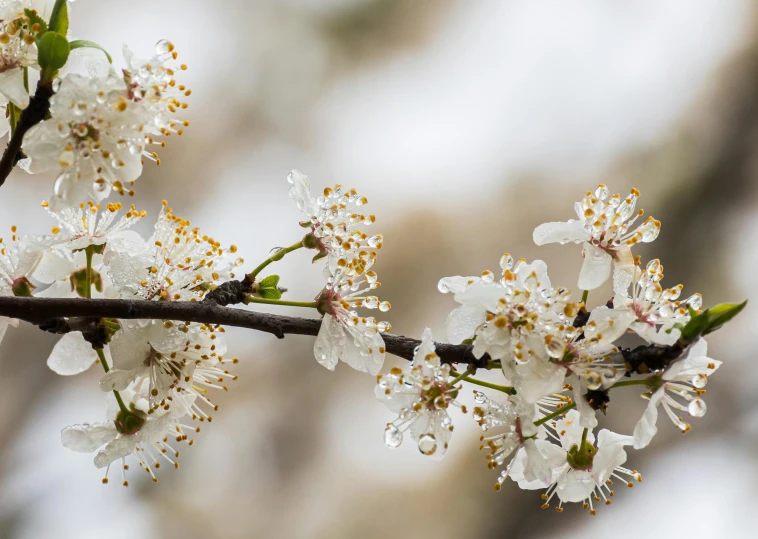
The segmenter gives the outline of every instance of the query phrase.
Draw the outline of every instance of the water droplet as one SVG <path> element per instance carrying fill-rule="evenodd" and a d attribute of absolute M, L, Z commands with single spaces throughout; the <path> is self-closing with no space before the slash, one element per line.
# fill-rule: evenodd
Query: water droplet
<path fill-rule="evenodd" d="M 596 372 L 592 371 L 588 371 L 584 376 L 586 387 L 590 390 L 594 390 L 599 389 L 602 385 L 602 379 L 601 375 Z"/>
<path fill-rule="evenodd" d="M 696 310 L 700 310 L 702 307 L 702 296 L 699 294 L 695 294 L 685 301 L 692 309 Z"/>
<path fill-rule="evenodd" d="M 162 55 L 167 54 L 173 50 L 173 46 L 170 41 L 165 39 L 161 39 L 163 40 L 158 41 L 155 47 L 155 51 L 157 55 Z"/>
<path fill-rule="evenodd" d="M 706 405 L 704 401 L 699 398 L 695 398 L 689 402 L 688 407 L 688 412 L 694 417 L 703 417 L 706 412 Z"/>
<path fill-rule="evenodd" d="M 396 448 L 400 446 L 403 440 L 403 436 L 401 431 L 392 423 L 388 423 L 384 435 L 384 440 L 386 445 L 391 448 Z"/>
<path fill-rule="evenodd" d="M 500 261 L 500 265 L 501 269 L 505 270 L 507 269 L 511 270 L 513 266 L 513 262 L 514 262 L 512 257 L 509 253 L 505 253 L 501 258 Z"/>
<path fill-rule="evenodd" d="M 707 375 L 700 373 L 693 376 L 691 382 L 694 387 L 698 389 L 701 389 L 705 387 L 707 383 Z"/>
<path fill-rule="evenodd" d="M 428 456 L 432 455 L 436 452 L 437 448 L 437 441 L 435 437 L 431 434 L 428 433 L 421 436 L 418 441 L 418 447 L 421 453 Z"/>
<path fill-rule="evenodd" d="M 441 279 L 438 283 L 438 291 L 444 294 L 448 293 L 451 291 L 446 281 L 446 279 Z"/>

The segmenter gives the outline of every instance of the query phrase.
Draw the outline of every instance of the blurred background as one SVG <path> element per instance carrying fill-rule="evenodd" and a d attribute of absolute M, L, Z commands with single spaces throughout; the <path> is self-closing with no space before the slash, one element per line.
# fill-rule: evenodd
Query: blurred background
<path fill-rule="evenodd" d="M 148 164 L 137 186 L 136 206 L 157 216 L 161 199 L 224 244 L 236 243 L 251 269 L 276 245 L 289 245 L 301 235 L 300 215 L 287 195 L 286 172 L 295 167 L 308 174 L 315 189 L 338 182 L 367 196 L 385 242 L 377 267 L 394 332 L 416 337 L 428 325 L 440 340 L 453 300 L 436 292 L 439 277 L 495 269 L 502 252 L 549 262 L 552 282 L 574 288 L 581 263 L 579 246 L 534 246 L 530 235 L 537 224 L 571 218 L 573 202 L 602 181 L 614 192 L 642 191 L 641 206 L 664 223 L 659 240 L 638 250 L 644 260 L 660 256 L 666 269 L 665 287 L 683 282 L 686 294 L 703 292 L 706 305 L 752 296 L 758 258 L 758 36 L 755 0 L 493 1 L 414 0 L 78 0 L 71 5 L 72 36 L 97 41 L 116 55 L 125 41 L 139 56 L 149 56 L 159 38 L 171 38 L 189 68 L 182 78 L 193 91 L 186 115 L 193 125 L 163 151 L 161 168 Z M 391 452 L 383 444 L 383 426 L 393 415 L 373 397 L 373 380 L 342 365 L 331 374 L 312 357 L 313 338 L 289 336 L 283 341 L 249 331 L 229 329 L 230 354 L 242 358 L 231 391 L 219 398 L 221 409 L 191 447 L 183 449 L 179 471 L 161 469 L 157 486 L 133 471 L 130 488 L 102 484 L 91 457 L 61 447 L 59 430 L 70 424 L 104 419 L 104 402 L 96 369 L 74 378 L 56 377 L 44 363 L 56 339 L 27 325 L 9 331 L 0 349 L 0 538 L 181 538 L 576 537 L 612 532 L 619 539 L 650 531 L 674 537 L 753 537 L 751 509 L 756 503 L 758 416 L 756 350 L 756 304 L 710 340 L 709 355 L 725 362 L 708 385 L 708 414 L 684 437 L 662 417 L 658 436 L 644 452 L 629 451 L 628 466 L 642 471 L 645 482 L 621 492 L 593 518 L 576 506 L 560 514 L 540 510 L 539 491 L 521 491 L 509 481 L 499 494 L 492 489 L 497 473 L 487 470 L 473 419 L 458 415 L 451 450 L 442 463 L 422 458 L 410 442 Z M 17 224 L 24 233 L 46 233 L 52 224 L 37 204 L 51 192 L 53 176 L 33 177 L 16 171 L 0 191 L 0 228 Z M 324 283 L 307 253 L 297 252 L 276 265 L 290 299 L 310 299 Z M 645 405 L 632 387 L 613 392 L 610 413 L 600 425 L 630 434 Z M 611 287 L 592 294 L 590 303 L 606 303 Z"/>

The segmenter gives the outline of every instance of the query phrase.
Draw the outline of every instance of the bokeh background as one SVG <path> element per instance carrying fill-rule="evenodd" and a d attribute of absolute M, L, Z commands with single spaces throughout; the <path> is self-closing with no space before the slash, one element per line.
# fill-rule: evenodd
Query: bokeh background
<path fill-rule="evenodd" d="M 685 283 L 685 294 L 702 291 L 707 305 L 752 296 L 758 262 L 758 35 L 755 0 L 482 1 L 424 0 L 78 0 L 71 5 L 73 37 L 95 40 L 116 54 L 124 42 L 145 57 L 160 38 L 171 38 L 189 68 L 183 80 L 193 89 L 186 133 L 165 148 L 162 167 L 146 166 L 135 202 L 155 216 L 164 197 L 182 215 L 225 244 L 236 243 L 252 269 L 274 245 L 290 245 L 301 233 L 299 215 L 287 194 L 286 173 L 295 166 L 309 175 L 314 186 L 341 183 L 366 195 L 385 241 L 377 266 L 395 332 L 417 336 L 428 325 L 441 339 L 452 299 L 436 292 L 439 277 L 495 269 L 502 252 L 548 261 L 553 282 L 574 288 L 581 262 L 579 246 L 533 246 L 530 233 L 538 223 L 571 218 L 573 201 L 602 181 L 616 193 L 639 187 L 644 209 L 664 223 L 659 240 L 638 250 L 645 260 L 659 256 L 666 268 L 665 284 Z M 710 355 L 725 362 L 708 386 L 708 413 L 685 438 L 662 417 L 659 434 L 645 452 L 630 451 L 628 464 L 644 473 L 644 483 L 622 492 L 593 518 L 576 506 L 560 514 L 540 510 L 539 492 L 521 491 L 511 482 L 498 494 L 478 446 L 478 428 L 470 418 L 458 416 L 451 450 L 441 463 L 422 458 L 409 442 L 394 452 L 383 447 L 382 430 L 391 415 L 373 396 L 373 380 L 342 365 L 332 374 L 318 365 L 312 355 L 312 338 L 288 337 L 283 341 L 244 330 L 228 331 L 231 353 L 241 358 L 237 380 L 193 448 L 183 450 L 180 470 L 161 470 L 157 486 L 143 473 L 132 472 L 130 488 L 102 484 L 90 457 L 62 448 L 58 434 L 67 424 L 103 420 L 104 406 L 96 369 L 71 379 L 54 376 L 44 362 L 56 339 L 25 325 L 8 333 L 0 349 L 0 538 L 341 538 L 580 537 L 610 533 L 619 539 L 651 532 L 670 537 L 753 537 L 758 430 L 757 306 L 753 303 L 736 321 L 710 339 Z M 44 233 L 52 225 L 38 203 L 49 195 L 53 179 L 14 173 L 0 192 L 0 228 L 17 224 L 24 233 Z M 322 285 L 320 273 L 300 251 L 276 266 L 291 299 L 309 299 Z M 611 412 L 600 424 L 628 434 L 645 406 L 633 387 L 613 392 Z M 606 302 L 610 289 L 593 292 L 590 303 Z"/>

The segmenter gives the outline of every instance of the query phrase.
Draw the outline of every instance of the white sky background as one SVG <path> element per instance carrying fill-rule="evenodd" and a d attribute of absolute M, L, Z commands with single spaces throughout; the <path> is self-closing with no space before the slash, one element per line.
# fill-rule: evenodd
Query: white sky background
<path fill-rule="evenodd" d="M 97 41 L 117 56 L 123 41 L 145 56 L 159 38 L 170 37 L 190 67 L 186 77 L 193 92 L 187 140 L 173 140 L 171 145 L 206 139 L 212 147 L 208 159 L 215 159 L 213 184 L 191 194 L 155 187 L 156 196 L 186 200 L 195 223 L 207 223 L 214 236 L 238 243 L 241 252 L 261 253 L 275 244 L 290 244 L 296 217 L 286 196 L 285 174 L 294 166 L 309 174 L 315 186 L 337 181 L 357 188 L 371 199 L 372 211 L 389 224 L 409 209 L 482 203 L 511 176 L 527 169 L 570 180 L 592 177 L 622 152 L 666 139 L 723 62 L 744 43 L 752 13 L 748 0 L 508 1 L 454 2 L 424 45 L 333 76 L 330 45 L 311 19 L 350 0 L 294 2 L 235 2 L 230 13 L 216 8 L 224 2 L 151 0 L 77 0 L 71 9 L 75 36 Z M 84 381 L 65 380 L 38 408 L 10 455 L 13 466 L 0 482 L 0 505 L 9 511 L 26 507 L 18 538 L 151 537 L 151 512 L 140 502 L 137 489 L 102 488 L 90 457 L 72 454 L 59 445 L 58 432 L 66 423 L 102 420 L 103 407 L 96 394 L 84 398 Z M 683 534 L 685 521 L 699 507 L 719 514 L 720 527 L 711 531 L 739 536 L 742 523 L 736 516 L 755 494 L 731 492 L 732 502 L 713 500 L 706 489 L 668 489 L 692 473 L 721 493 L 740 480 L 732 463 L 750 458 L 738 446 L 719 459 L 710 458 L 718 448 L 684 443 L 647 473 L 641 491 L 623 497 L 623 515 L 644 513 L 665 522 L 672 534 Z M 430 480 L 438 465 L 419 458 L 409 447 L 390 453 L 383 447 L 380 432 L 387 415 L 372 405 L 372 394 L 329 395 L 329 422 L 324 427 L 332 442 L 324 450 L 324 471 L 338 461 L 352 478 L 334 478 L 333 489 L 365 482 Z M 40 214 L 30 212 L 49 191 L 52 181 L 30 184 L 17 174 L 0 190 L 0 227 L 18 223 L 31 233 Z M 223 138 L 238 112 L 233 105 L 249 94 L 272 129 Z M 251 218 L 251 201 L 240 195 L 228 201 L 225 192 L 243 193 L 250 185 L 266 203 L 255 208 L 256 221 L 271 224 L 266 240 L 238 233 Z M 237 425 L 232 421 L 204 433 L 203 451 L 228 450 Z M 245 17 L 250 30 L 242 34 L 233 32 L 228 18 Z M 188 486 L 196 459 L 179 470 Z M 281 273 L 295 282 L 311 268 Z M 245 415 L 247 429 L 266 419 Z M 312 290 L 312 271 L 309 278 L 293 290 Z M 702 527 L 689 527 L 690 537 L 704 536 Z M 443 466 L 455 466 L 456 452 L 452 451 Z M 666 511 L 651 500 L 667 497 Z M 236 471 L 219 467 L 218 473 L 226 478 Z M 172 157 L 194 162 L 179 149 Z M 313 480 L 329 481 L 316 469 Z M 625 529 L 613 528 L 614 536 L 624 537 Z M 266 344 L 262 356 L 279 343 Z M 459 427 L 456 436 L 472 434 Z M 612 524 L 614 515 L 600 516 Z"/>

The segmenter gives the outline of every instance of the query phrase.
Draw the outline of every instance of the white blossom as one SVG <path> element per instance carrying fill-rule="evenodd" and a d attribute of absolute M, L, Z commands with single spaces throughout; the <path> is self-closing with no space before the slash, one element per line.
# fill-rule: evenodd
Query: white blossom
<path fill-rule="evenodd" d="M 144 104 L 127 99 L 126 85 L 123 80 L 110 73 L 107 77 L 86 77 L 70 73 L 62 79 L 58 91 L 50 100 L 50 118 L 32 127 L 25 136 L 22 147 L 29 159 L 24 165 L 27 171 L 33 173 L 56 169 L 62 170 L 55 182 L 51 204 L 54 210 L 75 204 L 82 200 L 92 199 L 97 202 L 108 196 L 112 189 L 121 194 L 134 194 L 129 187 L 141 174 L 143 153 L 145 149 L 145 125 L 151 121 L 150 111 Z"/>
<path fill-rule="evenodd" d="M 223 338 L 216 328 L 198 324 L 180 324 L 176 322 L 153 320 L 122 321 L 120 330 L 114 335 L 109 346 L 112 357 L 112 369 L 99 381 L 102 391 L 121 391 L 142 379 L 149 381 L 149 400 L 153 408 L 163 407 L 178 395 L 189 394 L 193 396 L 192 405 L 184 412 L 202 420 L 211 418 L 199 405 L 204 404 L 212 410 L 218 409 L 207 396 L 209 388 L 227 390 L 224 379 L 237 379 L 222 368 L 226 346 Z"/>
<path fill-rule="evenodd" d="M 538 481 L 547 484 L 552 476 L 552 467 L 538 447 L 543 444 L 547 434 L 544 426 L 535 427 L 534 422 L 542 418 L 545 412 L 551 408 L 563 406 L 568 399 L 552 397 L 543 398 L 537 403 L 526 402 L 518 394 L 507 397 L 504 403 L 497 402 L 479 391 L 474 391 L 476 404 L 473 410 L 473 417 L 484 431 L 505 429 L 497 434 L 488 436 L 481 435 L 481 449 L 489 449 L 490 453 L 486 456 L 490 470 L 502 466 L 509 461 L 505 468 L 500 474 L 495 485 L 495 490 L 500 490 L 505 480 L 513 472 L 513 463 L 518 462 L 519 466 L 516 470 L 525 482 Z"/>
<path fill-rule="evenodd" d="M 649 396 L 649 403 L 642 417 L 637 424 L 634 431 L 634 449 L 640 449 L 646 447 L 657 432 L 658 405 L 662 407 L 674 425 L 684 433 L 688 432 L 691 428 L 674 410 L 685 411 L 694 417 L 702 417 L 706 412 L 706 405 L 702 397 L 708 377 L 719 368 L 722 362 L 707 357 L 707 342 L 701 338 L 689 349 L 686 357 L 675 362 L 663 372 L 660 378 L 654 379 L 658 387 Z M 684 403 L 674 398 L 680 398 Z"/>
<path fill-rule="evenodd" d="M 375 253 L 364 252 L 359 258 L 349 261 L 341 259 L 335 264 L 336 269 L 331 271 L 325 287 L 317 298 L 318 310 L 324 315 L 321 327 L 314 345 L 314 354 L 319 363 L 330 370 L 334 370 L 339 361 L 343 361 L 356 370 L 374 375 L 378 374 L 383 364 L 385 355 L 385 346 L 381 334 L 392 329 L 388 322 L 377 322 L 374 317 L 360 317 L 354 309 L 360 307 L 379 310 L 386 313 L 390 308 L 389 302 L 381 301 L 375 296 L 363 295 L 379 286 L 376 273 L 370 269 L 376 258 Z"/>
<path fill-rule="evenodd" d="M 6 243 L 0 236 L 0 296 L 13 296 L 16 287 L 21 286 L 34 287 L 28 279 L 35 270 L 42 256 L 42 247 L 31 238 L 20 238 L 17 233 L 17 227 L 12 225 L 10 241 Z M 18 320 L 0 316 L 0 342 L 1 342 L 9 325 L 17 328 Z"/>
<path fill-rule="evenodd" d="M 323 194 L 315 197 L 311 195 L 310 183 L 307 176 L 296 170 L 292 170 L 287 178 L 290 185 L 289 196 L 296 202 L 297 206 L 308 218 L 302 225 L 311 229 L 314 245 L 305 245 L 319 251 L 319 255 L 327 256 L 329 270 L 334 271 L 339 260 L 343 258 L 353 259 L 362 251 L 369 249 L 381 249 L 383 242 L 382 234 L 369 236 L 361 231 L 361 227 L 372 224 L 375 220 L 375 215 L 359 213 L 361 207 L 368 203 L 367 197 L 359 196 L 355 189 L 345 190 L 339 184 L 324 189 Z"/>
<path fill-rule="evenodd" d="M 682 284 L 664 290 L 660 284 L 663 277 L 663 267 L 657 258 L 647 264 L 644 270 L 635 265 L 633 276 L 624 271 L 615 271 L 614 276 L 614 288 L 615 292 L 613 312 L 618 316 L 625 316 L 631 312 L 634 316 L 629 327 L 638 335 L 651 343 L 665 345 L 673 345 L 681 335 L 679 329 L 674 328 L 674 324 L 686 324 L 690 319 L 688 307 L 698 311 L 702 306 L 702 296 L 696 293 L 683 301 L 678 300 L 683 288 Z"/>
<path fill-rule="evenodd" d="M 219 242 L 200 233 L 199 229 L 191 227 L 190 221 L 174 215 L 164 200 L 152 237 L 139 250 L 122 249 L 117 245 L 106 254 L 105 262 L 112 281 L 122 297 L 153 300 L 192 301 L 201 299 L 211 286 L 234 278 L 233 269 L 243 263 L 242 259 L 231 256 L 238 250 L 234 244 L 227 249 L 222 248 Z"/>
<path fill-rule="evenodd" d="M 126 457 L 133 454 L 139 465 L 149 473 L 154 482 L 159 481 L 154 473 L 163 460 L 178 469 L 179 452 L 169 444 L 174 441 L 178 443 L 188 441 L 190 446 L 194 441 L 188 440 L 190 432 L 199 432 L 199 427 L 190 427 L 180 422 L 185 410 L 191 405 L 195 397 L 189 394 L 181 395 L 170 407 L 151 410 L 149 401 L 147 381 L 143 380 L 121 392 L 121 397 L 130 411 L 145 421 L 137 432 L 120 432 L 118 427 L 119 419 L 123 417 L 113 395 L 109 393 L 107 421 L 100 423 L 72 425 L 62 430 L 61 439 L 64 446 L 74 451 L 90 453 L 99 450 L 95 457 L 94 462 L 97 468 L 106 468 L 103 483 L 107 483 L 111 464 L 117 461 L 121 462 L 123 485 L 129 486 L 124 473 L 128 468 Z"/>
<path fill-rule="evenodd" d="M 155 54 L 148 59 L 139 58 L 124 44 L 123 53 L 127 66 L 123 71 L 129 99 L 142 104 L 150 110 L 150 121 L 146 127 L 148 143 L 154 144 L 153 135 L 169 136 L 173 134 L 182 135 L 184 127 L 189 126 L 189 121 L 176 118 L 178 112 L 187 108 L 189 104 L 181 100 L 190 96 L 191 92 L 185 85 L 176 83 L 175 72 L 186 70 L 187 66 L 183 64 L 172 66 L 173 61 L 177 59 L 178 54 L 173 43 L 165 39 L 156 43 Z M 159 162 L 157 154 L 151 153 L 152 158 Z"/>
<path fill-rule="evenodd" d="M 387 424 L 384 435 L 386 446 L 396 448 L 402 443 L 404 432 L 409 431 L 411 436 L 417 443 L 420 453 L 440 460 L 447 451 L 453 431 L 453 425 L 447 409 L 452 405 L 461 407 L 455 399 L 460 388 L 450 383 L 450 365 L 443 364 L 436 353 L 431 331 L 427 327 L 422 335 L 421 343 L 415 351 L 413 361 L 407 373 L 395 366 L 388 375 L 378 375 L 375 390 L 376 397 L 392 411 L 398 414 L 398 418 Z"/>
<path fill-rule="evenodd" d="M 636 203 L 640 193 L 635 189 L 624 199 L 618 194 L 609 197 L 608 188 L 603 183 L 593 192 L 588 192 L 583 199 L 575 204 L 575 209 L 578 219 L 565 222 L 554 222 L 542 224 L 534 230 L 533 239 L 538 246 L 550 243 L 583 243 L 584 262 L 580 273 L 578 285 L 580 289 L 591 290 L 601 286 L 611 275 L 613 264 L 628 272 L 633 271 L 633 260 L 630 249 L 636 243 L 654 241 L 660 230 L 660 222 L 650 217 L 643 223 L 633 229 L 634 221 L 643 214 L 642 210 L 635 212 Z"/>
<path fill-rule="evenodd" d="M 37 67 L 37 51 L 35 45 L 35 37 L 40 33 L 41 28 L 35 27 L 24 13 L 24 9 L 35 7 L 33 2 L 26 0 L 3 0 L 0 4 L 0 95 L 22 110 L 28 106 L 30 98 L 24 79 L 24 68 Z"/>
<path fill-rule="evenodd" d="M 511 478 L 519 483 L 520 488 L 531 489 L 548 488 L 542 496 L 544 501 L 543 508 L 548 508 L 552 497 L 557 495 L 560 501 L 556 511 L 563 511 L 563 503 L 571 503 L 582 502 L 584 508 L 589 509 L 591 514 L 595 514 L 594 502 L 611 503 L 613 478 L 623 481 L 629 487 L 633 486 L 630 477 L 640 481 L 643 477 L 635 470 L 631 470 L 621 466 L 626 462 L 627 456 L 624 447 L 632 444 L 632 437 L 617 434 L 605 429 L 599 431 L 596 447 L 594 434 L 588 429 L 583 443 L 584 428 L 579 425 L 579 413 L 575 410 L 570 410 L 564 417 L 552 423 L 560 442 L 560 446 L 544 443 L 540 445 L 540 449 L 552 466 L 551 480 L 546 484 L 535 481 L 529 481 L 520 474 L 512 473 Z M 517 458 L 525 459 L 525 455 L 521 455 Z"/>

